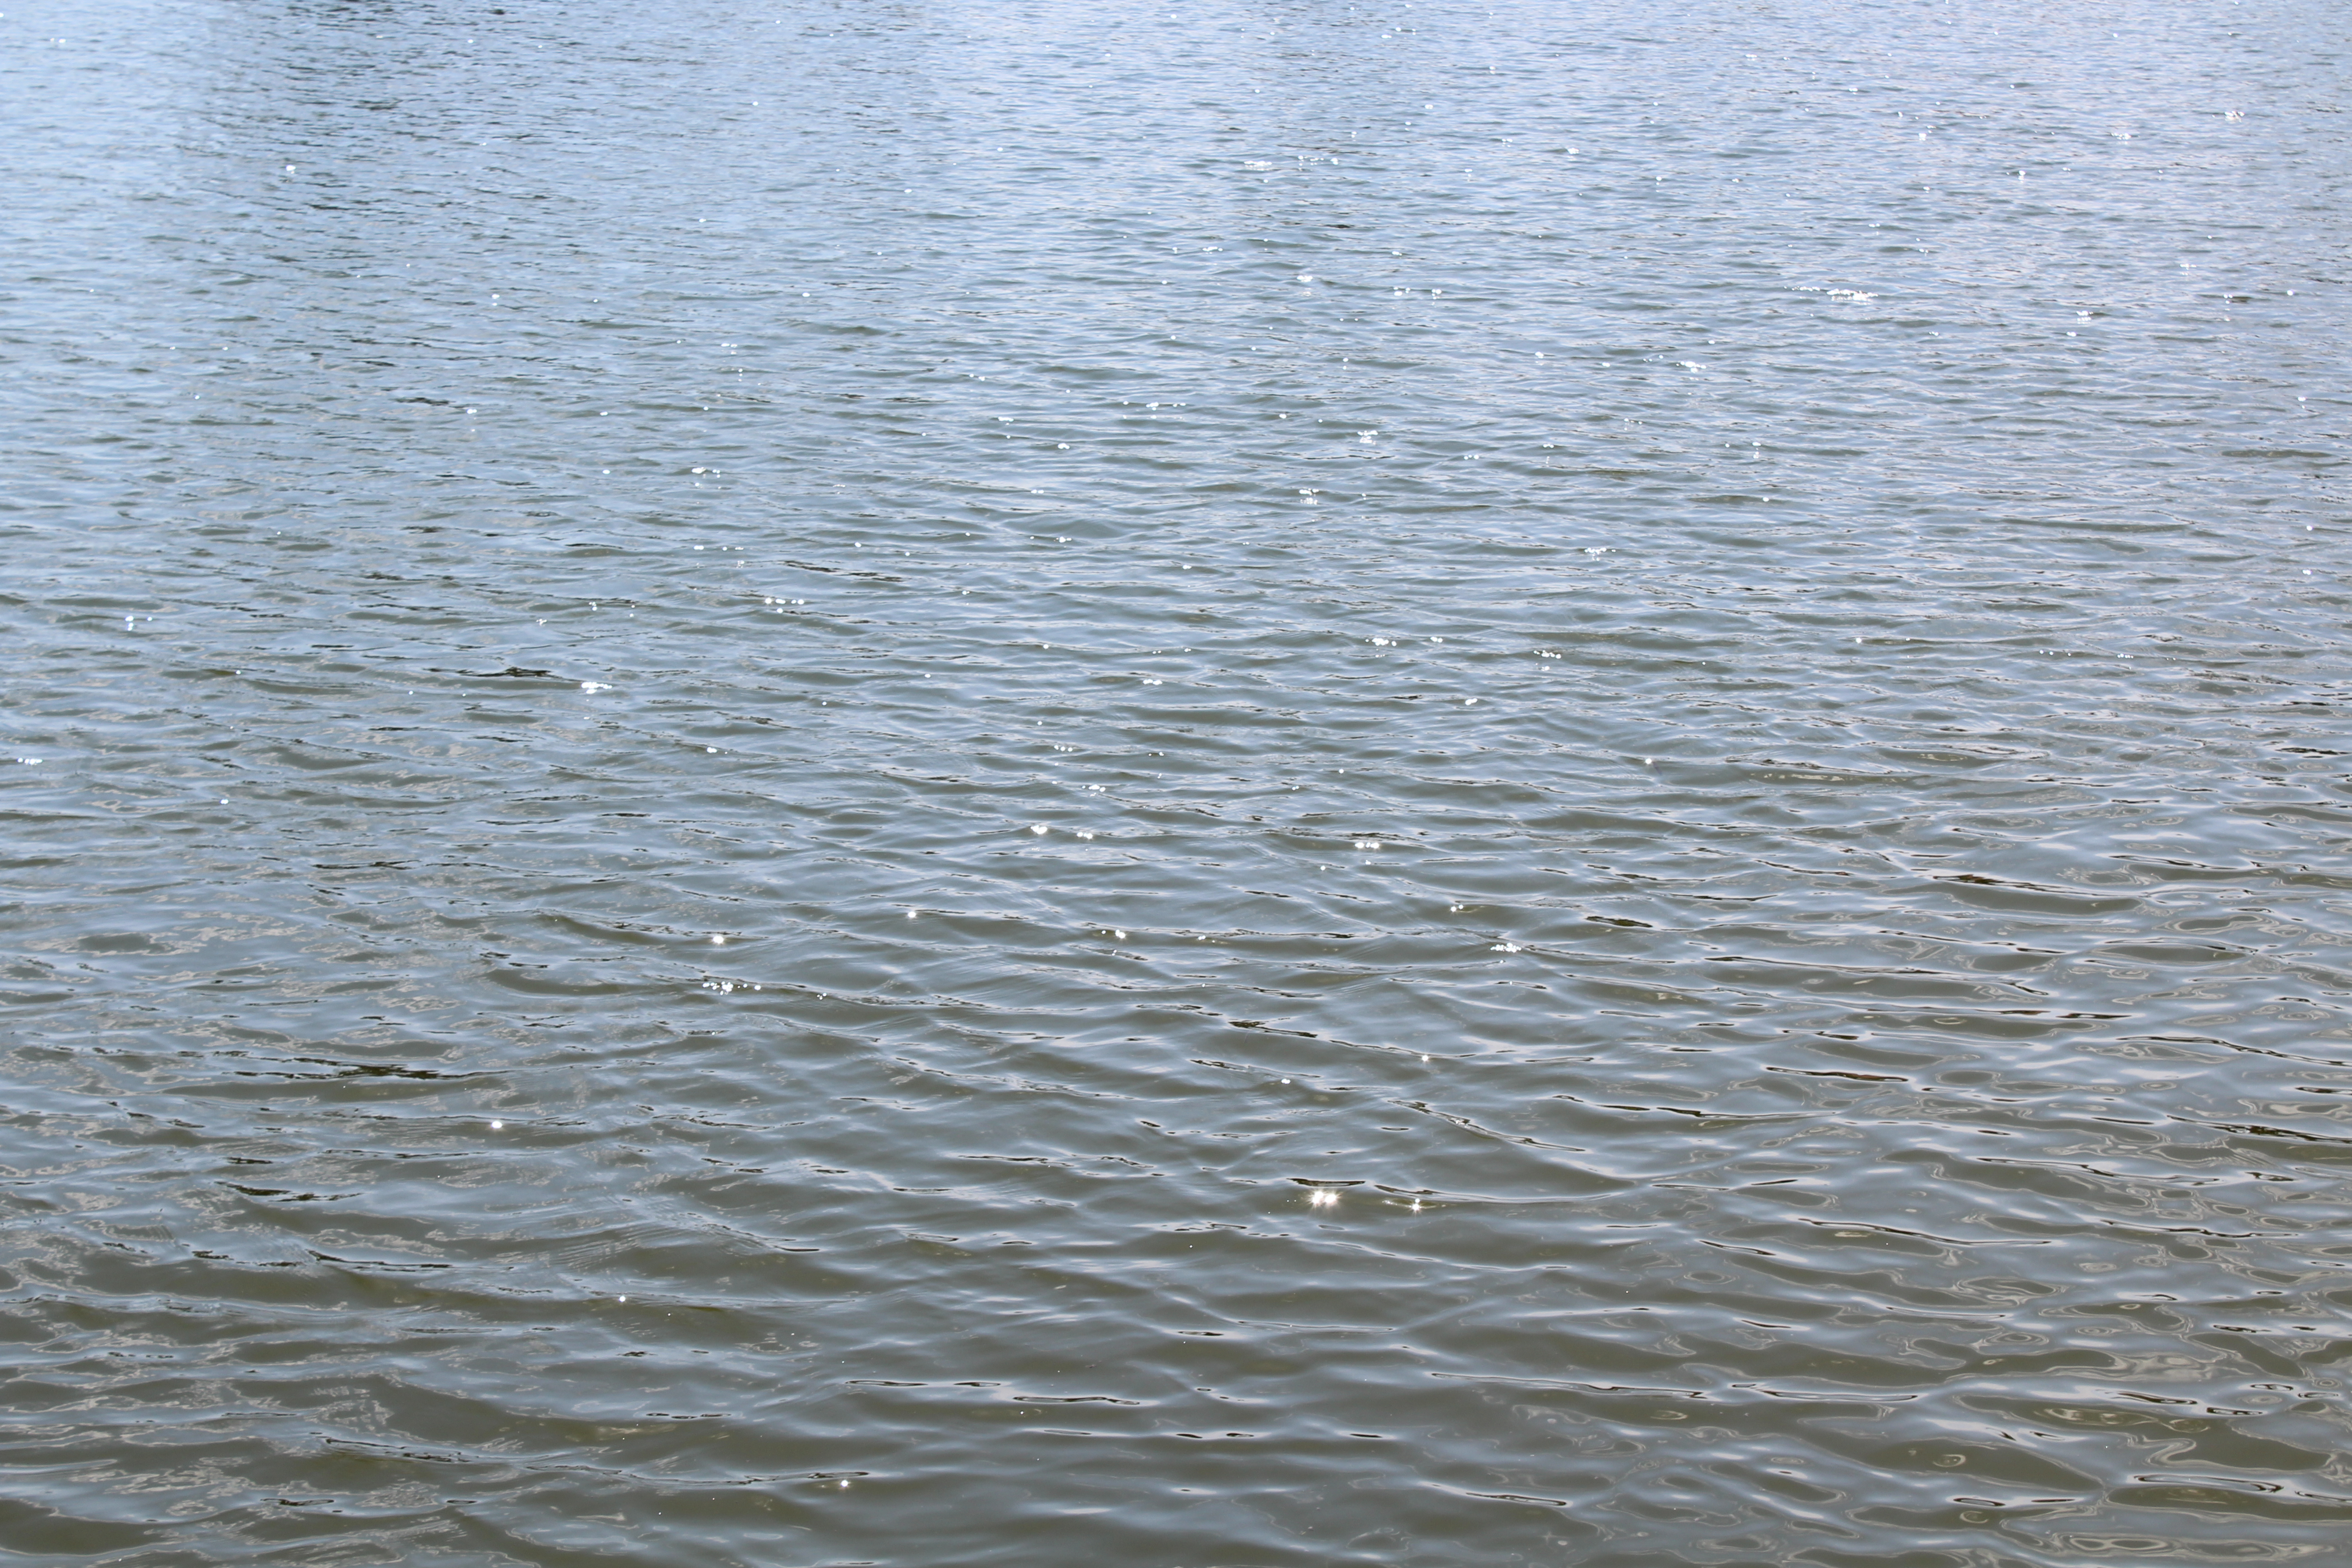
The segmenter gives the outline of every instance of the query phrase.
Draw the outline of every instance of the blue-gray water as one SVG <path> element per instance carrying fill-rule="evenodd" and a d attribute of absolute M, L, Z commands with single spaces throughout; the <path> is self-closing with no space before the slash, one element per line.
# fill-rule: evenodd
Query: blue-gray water
<path fill-rule="evenodd" d="M 1758 5 L 777 0 L 34 0 L 0 15 L 0 620 L 6 907 L 0 920 L 0 1563 L 1293 1568 L 1356 1563 L 1875 1568 L 2352 1562 L 2352 1066 L 2345 438 L 2352 410 L 2352 21 L 2322 1 Z"/>

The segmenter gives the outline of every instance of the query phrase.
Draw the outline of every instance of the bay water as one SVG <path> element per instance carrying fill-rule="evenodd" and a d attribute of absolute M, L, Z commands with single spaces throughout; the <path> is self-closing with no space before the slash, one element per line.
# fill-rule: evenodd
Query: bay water
<path fill-rule="evenodd" d="M 2347 500 L 2352 21 L 2317 0 L 1768 2 L 923 0 L 12 0 L 0 16 L 0 1563 L 1287 1568 L 1353 1563 L 1887 1568 L 2352 1562 L 2352 1115 Z"/>

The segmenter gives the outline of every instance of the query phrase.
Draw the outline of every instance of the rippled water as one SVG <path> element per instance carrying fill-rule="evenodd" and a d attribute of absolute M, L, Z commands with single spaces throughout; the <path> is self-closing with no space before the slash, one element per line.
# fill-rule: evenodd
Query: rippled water
<path fill-rule="evenodd" d="M 0 17 L 6 694 L 0 1561 L 170 1564 L 1810 1564 L 1828 1568 L 2352 1561 L 2352 1215 L 2347 595 L 2347 15 L 2326 4 L 1199 4 L 41 0 Z"/>

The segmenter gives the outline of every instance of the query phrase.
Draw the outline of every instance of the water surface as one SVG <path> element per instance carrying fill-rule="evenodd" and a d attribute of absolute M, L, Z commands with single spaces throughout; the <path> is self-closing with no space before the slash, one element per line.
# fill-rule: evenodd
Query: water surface
<path fill-rule="evenodd" d="M 2347 18 L 2315 3 L 1202 5 L 40 0 L 0 16 L 4 627 L 0 1563 L 1298 1568 L 1350 1563 L 1902 1567 L 2345 1561 L 2352 1283 L 2347 595 Z"/>

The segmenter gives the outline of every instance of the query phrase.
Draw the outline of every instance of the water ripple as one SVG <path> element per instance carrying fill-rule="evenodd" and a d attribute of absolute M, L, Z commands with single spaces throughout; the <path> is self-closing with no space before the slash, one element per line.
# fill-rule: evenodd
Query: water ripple
<path fill-rule="evenodd" d="M 47 0 L 1 19 L 13 271 L 1 761 L 12 900 L 0 911 L 5 1557 L 41 1562 L 1821 1564 L 2331 1563 L 2344 1525 L 2348 1013 L 2341 151 L 2325 63 L 2347 41 L 2333 12 L 1846 7 L 1785 19 L 1722 9 L 983 8 L 110 6 Z"/>

